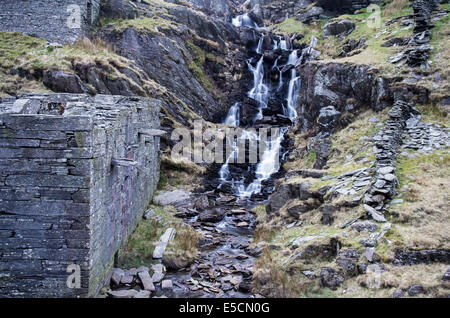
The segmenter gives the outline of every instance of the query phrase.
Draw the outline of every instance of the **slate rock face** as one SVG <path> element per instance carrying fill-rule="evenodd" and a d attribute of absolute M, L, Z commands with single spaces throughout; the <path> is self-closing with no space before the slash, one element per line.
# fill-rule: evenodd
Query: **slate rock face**
<path fill-rule="evenodd" d="M 343 115 L 369 105 L 375 110 L 378 111 L 392 105 L 394 96 L 389 84 L 388 80 L 379 77 L 366 66 L 350 65 L 333 63 L 318 65 L 309 63 L 301 67 L 300 73 L 302 85 L 297 104 L 297 110 L 299 117 L 303 118 L 302 125 L 302 130 L 311 129 L 317 127 L 317 121 L 323 108 L 332 105 L 336 111 Z M 348 101 L 352 101 L 351 106 Z"/>
<path fill-rule="evenodd" d="M 326 24 L 325 24 L 323 32 L 323 37 L 326 38 L 330 36 L 342 36 L 350 34 L 355 29 L 355 25 L 351 20 L 345 19 L 341 19 L 343 20 L 335 21 L 331 21 Z"/>
<path fill-rule="evenodd" d="M 74 93 L 88 93 L 89 91 L 82 82 L 78 75 L 72 74 L 68 74 L 64 72 L 60 71 L 47 71 L 47 70 L 43 72 L 43 84 L 47 87 L 53 91 L 57 92 Z"/>

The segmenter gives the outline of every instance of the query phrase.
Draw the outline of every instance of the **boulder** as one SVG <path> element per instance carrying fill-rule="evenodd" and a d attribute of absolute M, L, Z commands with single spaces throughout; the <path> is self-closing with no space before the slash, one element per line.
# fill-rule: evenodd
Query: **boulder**
<path fill-rule="evenodd" d="M 321 109 L 319 115 L 317 122 L 321 130 L 330 134 L 335 130 L 339 122 L 339 119 L 341 115 L 341 112 L 337 111 L 334 106 L 328 106 Z"/>
<path fill-rule="evenodd" d="M 215 223 L 220 221 L 224 218 L 225 214 L 223 210 L 221 209 L 215 209 L 208 211 L 204 212 L 198 216 L 198 221 L 202 222 L 206 222 Z"/>
<path fill-rule="evenodd" d="M 79 76 L 74 74 L 69 74 L 62 71 L 47 71 L 47 70 L 43 72 L 43 83 L 46 87 L 55 92 L 68 93 L 80 93 L 85 94 L 90 92 L 84 85 L 81 80 Z"/>
<path fill-rule="evenodd" d="M 172 205 L 175 206 L 185 205 L 191 201 L 191 193 L 187 191 L 183 190 L 176 190 L 172 191 L 164 191 L 162 192 L 158 195 L 153 198 L 153 203 L 162 206 Z"/>
<path fill-rule="evenodd" d="M 309 24 L 311 22 L 316 19 L 319 19 L 320 17 L 324 12 L 324 11 L 321 7 L 315 6 L 313 6 L 313 7 L 307 10 L 300 12 L 296 15 L 296 20 L 300 21 L 303 23 Z"/>
<path fill-rule="evenodd" d="M 425 292 L 425 290 L 423 286 L 421 285 L 413 285 L 409 287 L 408 291 L 408 295 L 411 296 L 416 296 L 420 294 L 424 294 Z"/>
<path fill-rule="evenodd" d="M 355 24 L 350 20 L 346 19 L 342 19 L 342 20 L 335 21 L 331 21 L 325 24 L 323 31 L 323 37 L 326 38 L 330 36 L 344 36 L 349 34 L 352 33 L 355 28 Z"/>

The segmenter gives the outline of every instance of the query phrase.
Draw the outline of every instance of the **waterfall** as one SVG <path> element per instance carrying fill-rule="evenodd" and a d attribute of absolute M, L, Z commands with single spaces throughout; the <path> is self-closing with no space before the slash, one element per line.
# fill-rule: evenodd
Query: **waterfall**
<path fill-rule="evenodd" d="M 252 20 L 248 13 L 244 13 L 246 14 L 240 15 L 232 19 L 232 24 L 236 27 L 241 27 L 243 26 L 255 29 L 258 29 L 259 27 L 257 23 Z"/>
<path fill-rule="evenodd" d="M 250 70 L 253 74 L 254 81 L 254 85 L 248 94 L 249 97 L 257 101 L 259 105 L 259 112 L 255 120 L 262 119 L 262 110 L 267 107 L 267 105 L 269 94 L 269 90 L 268 86 L 264 82 L 264 66 L 263 62 L 264 60 L 264 56 L 262 56 L 254 68 L 248 60 L 248 65 Z"/>
<path fill-rule="evenodd" d="M 298 52 L 299 51 L 295 50 L 289 55 L 288 63 L 286 64 L 290 65 L 294 65 L 294 67 L 297 63 L 299 59 L 298 56 Z"/>
<path fill-rule="evenodd" d="M 249 184 L 246 188 L 242 183 L 239 188 L 239 193 L 240 197 L 248 198 L 255 194 L 262 192 L 262 182 L 267 180 L 275 173 L 279 171 L 281 165 L 280 161 L 279 156 L 281 149 L 281 144 L 284 139 L 285 133 L 287 132 L 288 128 L 285 127 L 280 130 L 279 134 L 266 143 L 265 151 L 260 162 L 257 166 L 256 173 L 255 172 L 256 178 L 251 184 Z"/>
<path fill-rule="evenodd" d="M 285 114 L 287 116 L 293 121 L 297 118 L 297 112 L 296 107 L 298 96 L 299 87 L 300 77 L 297 77 L 296 70 L 294 67 L 291 71 L 291 78 L 289 84 L 288 94 L 287 99 L 287 110 Z"/>
<path fill-rule="evenodd" d="M 255 194 L 261 193 L 263 188 L 263 182 L 269 180 L 272 175 L 279 171 L 281 165 L 280 154 L 282 148 L 282 144 L 289 127 L 284 126 L 278 129 L 278 134 L 271 135 L 267 141 L 263 140 L 252 131 L 243 129 L 241 136 L 232 141 L 233 148 L 225 163 L 219 171 L 220 183 L 219 189 L 226 183 L 230 184 L 233 190 L 242 198 L 249 198 Z M 279 91 L 284 87 L 283 76 L 283 71 L 288 65 L 292 66 L 287 93 L 285 97 L 286 106 L 283 105 L 283 113 L 294 122 L 298 117 L 296 107 L 299 91 L 301 87 L 301 78 L 297 75 L 296 66 L 302 63 L 306 56 L 310 56 L 317 41 L 316 37 L 312 37 L 309 46 L 301 51 L 301 56 L 299 57 L 299 51 L 295 50 L 291 51 L 287 62 L 284 66 L 279 66 L 281 56 L 278 56 L 270 70 L 272 71 L 278 69 L 280 73 L 279 82 L 276 87 L 265 79 L 264 55 L 261 56 L 255 66 L 252 65 L 253 59 L 247 61 L 248 67 L 253 76 L 253 86 L 248 93 L 248 97 L 252 98 L 258 102 L 258 112 L 255 116 L 254 121 L 264 119 L 263 114 L 263 109 L 267 108 L 270 94 L 273 88 Z M 229 169 L 231 164 L 235 162 L 239 155 L 239 149 L 238 144 L 244 140 L 249 140 L 260 143 L 260 147 L 265 151 L 259 154 L 260 160 L 258 164 L 253 168 L 249 165 L 248 171 L 255 169 L 255 177 L 250 183 L 246 182 L 244 175 L 233 176 Z M 224 123 L 228 125 L 239 126 L 240 122 L 240 103 L 235 103 L 230 109 Z M 288 41 L 279 37 L 279 41 L 274 40 L 274 51 L 280 49 L 288 51 Z M 242 25 L 249 22 L 243 15 L 233 19 L 233 24 L 238 24 Z M 259 55 L 263 53 L 262 44 L 265 36 L 261 34 L 256 51 Z"/>
<path fill-rule="evenodd" d="M 227 125 L 234 126 L 238 127 L 240 123 L 240 103 L 237 102 L 231 107 L 223 124 Z"/>
<path fill-rule="evenodd" d="M 262 37 L 264 36 L 260 37 L 256 51 L 258 54 L 262 54 L 263 53 L 262 50 L 263 43 L 264 37 Z"/>

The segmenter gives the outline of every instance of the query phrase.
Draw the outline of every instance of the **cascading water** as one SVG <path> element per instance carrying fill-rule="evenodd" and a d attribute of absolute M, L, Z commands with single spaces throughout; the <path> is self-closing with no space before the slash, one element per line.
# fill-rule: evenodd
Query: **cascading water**
<path fill-rule="evenodd" d="M 294 67 L 291 71 L 291 78 L 289 84 L 288 94 L 287 99 L 287 108 L 285 111 L 285 115 L 291 119 L 291 120 L 295 120 L 297 117 L 297 112 L 296 107 L 298 96 L 298 92 L 300 88 L 300 77 L 297 77 L 296 71 Z"/>
<path fill-rule="evenodd" d="M 226 183 L 230 184 L 233 190 L 242 198 L 248 198 L 255 194 L 261 193 L 263 189 L 263 183 L 267 180 L 275 173 L 279 171 L 281 165 L 280 154 L 282 150 L 282 144 L 289 127 L 284 126 L 278 129 L 278 134 L 271 135 L 267 141 L 262 140 L 252 131 L 244 129 L 242 135 L 233 142 L 233 150 L 220 170 L 219 175 L 221 183 L 219 189 Z M 317 40 L 313 37 L 309 46 L 301 52 L 301 56 L 298 58 L 298 50 L 291 51 L 288 59 L 283 67 L 280 66 L 280 62 L 281 56 L 275 59 L 274 64 L 268 70 L 279 70 L 279 81 L 275 88 L 267 81 L 265 72 L 263 43 L 264 35 L 261 35 L 256 48 L 256 53 L 261 56 L 255 66 L 252 65 L 253 59 L 248 60 L 248 66 L 253 75 L 253 86 L 248 93 L 248 96 L 258 102 L 258 112 L 255 116 L 254 121 L 264 119 L 263 110 L 268 107 L 268 102 L 272 91 L 279 91 L 284 88 L 283 75 L 283 70 L 287 67 L 291 68 L 290 80 L 285 97 L 286 107 L 283 106 L 283 112 L 293 123 L 297 118 L 296 105 L 299 91 L 301 87 L 301 79 L 297 75 L 295 67 L 303 62 L 306 55 L 310 55 Z M 260 156 L 260 162 L 256 165 L 253 182 L 246 183 L 244 176 L 233 176 L 230 170 L 230 164 L 238 157 L 239 153 L 238 143 L 243 140 L 251 140 L 257 142 L 264 143 L 264 151 Z M 223 124 L 238 126 L 240 122 L 239 102 L 238 102 L 230 110 Z M 274 40 L 273 51 L 280 49 L 286 51 L 293 45 L 280 37 L 279 41 Z M 247 20 L 248 16 L 243 15 L 233 19 L 233 24 L 237 26 L 244 26 L 244 22 L 251 25 L 253 24 Z"/>
<path fill-rule="evenodd" d="M 245 14 L 241 15 L 240 15 L 232 19 L 232 24 L 236 27 L 241 27 L 243 26 L 251 28 L 258 29 L 259 28 L 258 24 L 251 19 L 248 13 Z"/>
<path fill-rule="evenodd" d="M 235 103 L 230 109 L 224 122 L 223 123 L 223 124 L 233 126 L 239 126 L 240 122 L 240 103 Z"/>
<path fill-rule="evenodd" d="M 265 75 L 264 70 L 264 56 L 261 56 L 255 68 L 251 64 L 248 60 L 248 66 L 250 70 L 253 74 L 254 81 L 254 85 L 248 94 L 249 97 L 257 101 L 259 105 L 259 111 L 255 119 L 256 120 L 260 119 L 263 117 L 262 113 L 263 109 L 267 107 L 267 103 L 269 95 L 269 88 L 264 82 Z"/>

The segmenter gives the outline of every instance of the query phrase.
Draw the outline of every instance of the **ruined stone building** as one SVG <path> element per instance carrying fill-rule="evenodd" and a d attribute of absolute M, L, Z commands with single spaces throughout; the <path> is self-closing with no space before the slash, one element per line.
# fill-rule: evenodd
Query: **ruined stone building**
<path fill-rule="evenodd" d="M 94 295 L 106 280 L 115 256 L 135 227 L 151 200 L 159 179 L 160 101 L 148 98 L 99 95 L 95 97 L 71 94 L 37 94 L 22 96 L 18 98 L 0 98 L 0 295 L 34 297 L 65 297 Z M 80 267 L 81 288 L 68 288 L 67 279 L 72 272 L 67 269 Z"/>
<path fill-rule="evenodd" d="M 19 32 L 45 39 L 52 42 L 64 43 L 73 42 L 77 39 L 88 35 L 99 14 L 100 8 L 100 0 L 55 0 L 51 1 L 45 0 L 1 0 L 0 21 L 0 31 L 15 32 Z"/>

